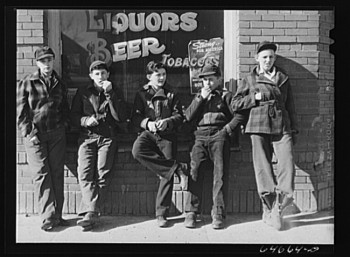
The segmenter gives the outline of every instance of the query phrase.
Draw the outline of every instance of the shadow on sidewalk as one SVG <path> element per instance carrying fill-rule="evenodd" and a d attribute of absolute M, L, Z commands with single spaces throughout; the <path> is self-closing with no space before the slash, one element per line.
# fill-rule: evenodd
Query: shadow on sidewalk
<path fill-rule="evenodd" d="M 77 221 L 81 218 L 72 218 L 70 219 L 64 218 L 68 223 L 68 225 L 66 226 L 59 226 L 55 227 L 51 230 L 49 231 L 52 232 L 60 232 L 72 227 L 76 226 Z"/>
<path fill-rule="evenodd" d="M 291 217 L 285 217 L 284 220 L 284 226 L 283 230 L 288 230 L 297 227 L 314 225 L 327 224 L 334 224 L 334 213 L 331 209 L 330 211 L 326 211 L 311 213 L 306 213 L 299 215 Z"/>

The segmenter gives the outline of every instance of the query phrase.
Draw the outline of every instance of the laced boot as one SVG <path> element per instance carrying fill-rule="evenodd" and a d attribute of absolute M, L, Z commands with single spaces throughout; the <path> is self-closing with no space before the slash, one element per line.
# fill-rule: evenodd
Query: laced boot
<path fill-rule="evenodd" d="M 186 213 L 186 215 L 185 219 L 184 224 L 186 228 L 195 228 L 196 226 L 196 216 L 195 212 L 188 212 L 190 213 Z"/>
<path fill-rule="evenodd" d="M 281 230 L 282 226 L 281 209 L 280 211 L 279 195 L 274 192 L 272 193 L 268 193 L 261 196 L 261 197 L 263 204 L 263 214 L 262 218 L 264 222 L 268 225 L 273 227 L 277 230 Z"/>
<path fill-rule="evenodd" d="M 268 224 L 270 223 L 271 215 L 271 211 L 273 206 L 274 200 L 275 202 L 276 194 L 274 193 L 266 193 L 261 196 L 262 205 L 263 209 L 262 219 L 264 223 Z"/>
<path fill-rule="evenodd" d="M 212 227 L 215 229 L 223 229 L 224 227 L 224 216 L 220 214 L 215 214 L 217 215 L 212 215 Z"/>

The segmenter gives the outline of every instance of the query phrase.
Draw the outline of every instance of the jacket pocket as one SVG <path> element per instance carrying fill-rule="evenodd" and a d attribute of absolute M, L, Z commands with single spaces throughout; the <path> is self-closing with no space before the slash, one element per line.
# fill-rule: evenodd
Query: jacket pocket
<path fill-rule="evenodd" d="M 251 109 L 248 121 L 246 127 L 246 132 L 257 133 L 263 133 L 275 135 L 282 133 L 282 110 L 279 109 L 275 100 L 271 100 L 273 101 L 261 102 L 260 101 L 260 105 Z"/>

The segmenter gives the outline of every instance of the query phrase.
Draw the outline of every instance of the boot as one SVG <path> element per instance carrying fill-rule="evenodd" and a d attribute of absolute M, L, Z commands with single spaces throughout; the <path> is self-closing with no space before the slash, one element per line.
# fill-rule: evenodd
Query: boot
<path fill-rule="evenodd" d="M 186 228 L 195 228 L 196 226 L 196 214 L 193 212 L 189 212 L 185 214 L 187 215 L 186 216 L 185 219 L 184 224 Z"/>
<path fill-rule="evenodd" d="M 288 206 L 292 204 L 294 200 L 293 197 L 288 197 L 284 194 L 281 194 L 279 199 L 280 203 L 281 214 L 283 214 L 283 212 Z"/>
<path fill-rule="evenodd" d="M 157 217 L 157 222 L 158 226 L 164 228 L 162 227 L 166 227 L 168 226 L 168 222 L 166 216 L 164 215 L 160 215 L 158 216 Z"/>
<path fill-rule="evenodd" d="M 217 215 L 212 215 L 212 227 L 215 229 L 220 229 L 224 228 L 224 219 L 223 215 L 219 214 L 215 214 Z"/>
<path fill-rule="evenodd" d="M 280 196 L 280 194 L 276 194 L 274 191 L 273 193 L 269 193 L 262 195 L 261 200 L 262 198 L 263 206 L 263 221 L 268 225 L 273 227 L 277 230 L 281 230 L 282 226 L 282 219 L 279 200 Z"/>
<path fill-rule="evenodd" d="M 77 221 L 77 225 L 82 227 L 83 229 L 88 230 L 85 228 L 89 228 L 95 225 L 98 220 L 98 216 L 96 212 L 87 212 L 83 218 L 83 219 Z"/>
<path fill-rule="evenodd" d="M 271 211 L 273 206 L 274 200 L 275 202 L 276 194 L 274 193 L 267 193 L 261 196 L 263 211 L 262 219 L 264 223 L 268 223 L 271 217 Z"/>

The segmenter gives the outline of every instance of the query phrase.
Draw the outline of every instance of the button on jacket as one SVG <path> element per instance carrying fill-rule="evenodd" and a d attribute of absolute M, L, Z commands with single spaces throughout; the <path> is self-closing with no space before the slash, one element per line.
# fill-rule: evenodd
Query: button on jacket
<path fill-rule="evenodd" d="M 159 135 L 170 134 L 175 133 L 175 129 L 178 125 L 182 124 L 183 118 L 182 111 L 179 99 L 177 95 L 174 91 L 169 88 L 169 85 L 165 85 L 160 89 L 156 92 L 151 86 L 146 84 L 141 90 L 136 93 L 135 98 L 134 104 L 133 117 L 132 121 L 135 127 L 139 128 L 142 130 L 148 130 L 147 125 L 148 121 L 156 121 L 162 119 L 166 119 L 168 126 L 165 130 L 158 133 Z"/>
<path fill-rule="evenodd" d="M 279 129 L 284 134 L 298 131 L 297 124 L 294 101 L 292 91 L 288 77 L 282 70 L 275 66 L 276 68 L 276 73 L 274 81 L 269 79 L 259 72 L 257 67 L 246 77 L 242 81 L 238 88 L 231 105 L 234 111 L 250 110 L 249 120 L 246 125 L 245 133 L 258 133 L 273 134 L 274 130 Z M 267 122 L 269 119 L 269 114 L 271 117 L 271 109 L 263 107 L 272 103 L 276 109 L 272 112 L 280 110 L 281 114 L 280 118 L 272 119 L 272 122 Z M 255 94 L 260 92 L 263 98 L 259 101 L 255 100 Z M 275 128 L 277 123 L 280 128 Z"/>
<path fill-rule="evenodd" d="M 46 83 L 39 70 L 31 74 L 30 74 L 20 81 L 17 88 L 17 117 L 19 129 L 21 130 L 22 136 L 31 138 L 38 133 L 48 132 L 68 125 L 69 105 L 67 99 L 67 94 L 66 87 L 60 79 L 55 71 L 53 71 L 50 81 Z"/>
<path fill-rule="evenodd" d="M 118 89 L 111 89 L 107 92 L 99 92 L 94 85 L 92 81 L 88 86 L 78 89 L 76 94 L 73 99 L 71 111 L 71 121 L 73 126 L 82 128 L 81 129 L 82 134 L 89 135 L 98 135 L 106 137 L 115 136 L 118 131 L 118 122 L 124 122 L 127 118 L 126 106 L 121 93 Z M 99 123 L 97 126 L 92 127 L 88 127 L 86 123 L 91 116 L 95 117 Z"/>

